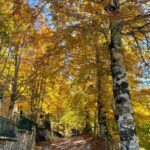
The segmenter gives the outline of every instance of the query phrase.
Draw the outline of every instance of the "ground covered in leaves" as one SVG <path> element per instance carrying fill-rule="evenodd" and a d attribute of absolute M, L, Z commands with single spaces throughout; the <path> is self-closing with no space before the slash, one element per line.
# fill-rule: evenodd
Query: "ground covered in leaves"
<path fill-rule="evenodd" d="M 78 137 L 61 138 L 50 139 L 52 140 L 45 142 L 41 142 L 37 144 L 36 150 L 104 150 L 104 144 L 100 142 L 100 141 L 93 137 L 80 136 Z"/>

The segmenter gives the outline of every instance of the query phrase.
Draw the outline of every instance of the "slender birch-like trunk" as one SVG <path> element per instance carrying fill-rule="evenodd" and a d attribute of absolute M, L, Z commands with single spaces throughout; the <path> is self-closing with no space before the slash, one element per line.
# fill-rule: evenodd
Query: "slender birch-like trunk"
<path fill-rule="evenodd" d="M 17 99 L 17 93 L 18 95 L 17 90 L 17 88 L 18 76 L 20 64 L 21 59 L 21 55 L 15 54 L 15 68 L 13 80 L 12 87 L 12 91 L 10 104 L 9 109 L 9 117 L 11 117 L 13 112 L 14 107 L 16 99 Z"/>
<path fill-rule="evenodd" d="M 121 150 L 138 150 L 139 146 L 137 140 L 135 128 L 133 113 L 133 110 L 131 105 L 129 88 L 128 87 L 128 82 L 127 80 L 125 66 L 123 61 L 122 48 L 122 36 L 121 32 L 122 28 L 122 19 L 119 18 L 119 14 L 118 9 L 119 4 L 112 6 L 116 9 L 111 9 L 112 17 L 110 22 L 111 38 L 111 42 L 109 47 L 111 59 L 111 68 L 113 83 L 113 90 L 115 101 L 115 117 L 118 124 L 118 127 L 120 135 L 120 142 Z"/>

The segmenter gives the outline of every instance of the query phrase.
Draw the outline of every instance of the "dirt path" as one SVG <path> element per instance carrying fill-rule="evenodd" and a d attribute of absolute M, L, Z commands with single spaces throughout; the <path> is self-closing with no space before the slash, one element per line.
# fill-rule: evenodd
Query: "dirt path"
<path fill-rule="evenodd" d="M 38 144 L 37 150 L 104 150 L 103 145 L 92 137 L 73 137 L 69 138 L 57 138 L 50 141 L 52 142 L 43 142 Z"/>

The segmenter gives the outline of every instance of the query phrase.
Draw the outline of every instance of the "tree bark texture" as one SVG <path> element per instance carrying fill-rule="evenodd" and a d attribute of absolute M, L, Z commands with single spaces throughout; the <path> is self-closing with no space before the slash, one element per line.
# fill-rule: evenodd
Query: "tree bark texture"
<path fill-rule="evenodd" d="M 95 56 L 97 67 L 97 79 L 96 83 L 98 92 L 97 99 L 98 118 L 99 130 L 101 139 L 106 140 L 108 135 L 108 130 L 107 123 L 106 112 L 105 107 L 102 101 L 101 94 L 102 96 L 101 81 L 100 76 L 101 78 L 100 65 L 100 60 L 99 53 L 98 49 L 95 49 Z"/>
<path fill-rule="evenodd" d="M 130 100 L 130 93 L 128 87 L 128 83 L 126 75 L 126 72 L 123 60 L 122 49 L 122 36 L 121 32 L 122 28 L 122 20 L 117 17 L 114 17 L 112 18 L 111 19 L 110 27 L 111 31 L 111 42 L 109 47 L 111 59 L 111 68 L 113 83 L 113 90 L 115 101 L 115 117 L 118 124 L 118 127 L 120 135 L 120 142 L 121 150 L 138 150 L 139 148 L 139 146 L 137 140 L 135 128 L 133 113 L 133 111 Z M 115 12 L 116 14 L 118 13 L 116 12 Z"/>
<path fill-rule="evenodd" d="M 21 58 L 21 53 L 20 55 L 16 54 L 15 55 L 15 59 L 14 57 L 15 61 L 15 69 L 13 78 L 12 87 L 11 99 L 9 109 L 9 117 L 13 116 L 12 115 L 13 110 L 14 108 L 15 102 L 17 98 L 17 94 L 18 94 L 17 90 L 18 76 L 20 64 Z"/>

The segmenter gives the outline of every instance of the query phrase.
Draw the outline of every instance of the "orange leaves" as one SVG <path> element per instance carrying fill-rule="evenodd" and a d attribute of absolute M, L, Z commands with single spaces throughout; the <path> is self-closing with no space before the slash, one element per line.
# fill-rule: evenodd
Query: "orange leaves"
<path fill-rule="evenodd" d="M 143 89 L 140 91 L 142 95 L 150 95 L 150 90 L 148 89 Z"/>

